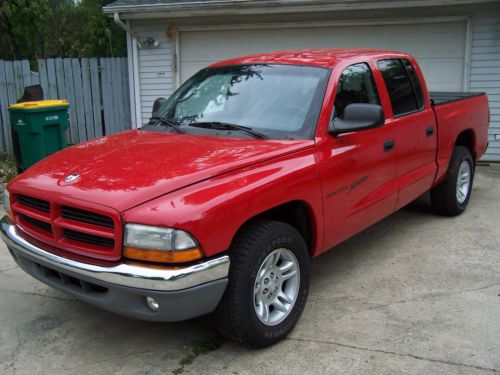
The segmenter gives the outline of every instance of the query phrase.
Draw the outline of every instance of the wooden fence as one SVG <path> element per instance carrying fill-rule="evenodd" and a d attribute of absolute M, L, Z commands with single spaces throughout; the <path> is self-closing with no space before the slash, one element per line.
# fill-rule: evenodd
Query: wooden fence
<path fill-rule="evenodd" d="M 68 138 L 69 143 L 76 143 L 124 130 L 131 128 L 131 118 L 129 96 L 127 58 L 84 58 L 80 59 L 72 58 L 56 58 L 52 59 L 38 60 L 36 69 L 31 69 L 28 60 L 16 61 L 0 61 L 0 148 L 12 152 L 11 132 L 8 111 L 8 106 L 15 103 L 22 95 L 26 86 L 40 84 L 44 92 L 44 99 L 68 99 L 70 104 L 69 117 L 70 122 Z"/>

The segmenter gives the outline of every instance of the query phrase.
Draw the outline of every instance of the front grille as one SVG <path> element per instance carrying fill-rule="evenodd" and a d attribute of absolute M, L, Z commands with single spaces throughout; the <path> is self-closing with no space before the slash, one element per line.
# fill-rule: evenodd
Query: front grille
<path fill-rule="evenodd" d="M 73 220 L 95 225 L 109 228 L 113 228 L 114 226 L 113 220 L 109 217 L 103 215 L 88 211 L 66 206 L 62 206 L 62 217 Z"/>
<path fill-rule="evenodd" d="M 30 217 L 25 215 L 20 215 L 21 219 L 29 224 L 30 224 L 35 227 L 49 233 L 52 233 L 52 228 L 50 224 L 36 219 Z"/>
<path fill-rule="evenodd" d="M 50 204 L 48 201 L 35 198 L 24 195 L 22 195 L 18 194 L 17 196 L 16 194 L 17 201 L 23 205 L 37 210 L 42 212 L 49 213 L 50 211 Z"/>
<path fill-rule="evenodd" d="M 109 248 L 114 248 L 114 240 L 112 239 L 80 232 L 75 231 L 67 229 L 64 229 L 64 237 L 71 240 L 85 243 L 97 246 Z"/>
<path fill-rule="evenodd" d="M 20 229 L 36 239 L 56 248 L 66 251 L 86 256 L 113 261 L 120 259 L 121 255 L 122 227 L 119 223 L 118 213 L 104 206 L 95 211 L 81 207 L 78 203 L 78 208 L 59 200 L 64 199 L 55 195 L 50 201 L 13 192 L 14 199 L 12 203 L 12 210 L 15 221 L 19 224 Z"/>

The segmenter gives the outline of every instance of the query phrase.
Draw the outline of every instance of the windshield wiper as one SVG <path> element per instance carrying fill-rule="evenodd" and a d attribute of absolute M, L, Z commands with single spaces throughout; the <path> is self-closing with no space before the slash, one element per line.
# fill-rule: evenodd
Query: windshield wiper
<path fill-rule="evenodd" d="M 268 136 L 260 132 L 256 131 L 249 127 L 228 123 L 213 121 L 209 122 L 192 122 L 187 125 L 189 126 L 203 128 L 219 130 L 238 131 L 244 132 L 258 139 L 269 139 Z"/>
<path fill-rule="evenodd" d="M 157 123 L 161 123 L 169 126 L 177 132 L 182 134 L 185 132 L 180 128 L 180 124 L 176 122 L 163 117 L 152 117 L 149 119 L 150 123 L 155 120 Z"/>

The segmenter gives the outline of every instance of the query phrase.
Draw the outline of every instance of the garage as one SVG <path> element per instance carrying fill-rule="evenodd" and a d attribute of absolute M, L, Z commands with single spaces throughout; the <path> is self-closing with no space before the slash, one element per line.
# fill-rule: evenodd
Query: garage
<path fill-rule="evenodd" d="M 313 0 L 116 0 L 103 10 L 127 23 L 128 30 L 129 84 L 134 127 L 148 122 L 154 100 L 159 97 L 168 97 L 183 82 L 200 69 L 222 59 L 259 52 L 302 48 L 372 48 L 396 50 L 410 53 L 418 60 L 430 89 L 436 91 L 464 91 L 485 92 L 488 96 L 490 109 L 489 148 L 481 160 L 489 162 L 500 162 L 500 2 L 496 0 L 401 0 L 393 1 L 343 0 L 335 1 Z"/>
<path fill-rule="evenodd" d="M 182 82 L 204 67 L 220 60 L 246 54 L 277 50 L 303 48 L 373 48 L 407 51 L 418 59 L 431 90 L 462 90 L 464 86 L 464 72 L 466 49 L 466 38 L 467 22 L 456 22 L 410 23 L 374 25 L 331 26 L 317 27 L 279 27 L 264 29 L 237 29 L 180 31 L 180 75 Z"/>

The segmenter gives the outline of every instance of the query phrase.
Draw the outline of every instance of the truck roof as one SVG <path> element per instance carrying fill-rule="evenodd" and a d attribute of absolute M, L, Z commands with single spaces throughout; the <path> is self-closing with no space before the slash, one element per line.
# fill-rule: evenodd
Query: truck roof
<path fill-rule="evenodd" d="M 321 67 L 332 68 L 341 61 L 354 58 L 358 60 L 361 56 L 367 59 L 399 56 L 402 57 L 408 56 L 408 54 L 396 51 L 372 49 L 341 49 L 325 48 L 323 49 L 299 49 L 279 51 L 246 55 L 235 58 L 225 60 L 212 64 L 210 67 L 245 64 L 267 63 L 317 66 Z"/>

